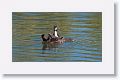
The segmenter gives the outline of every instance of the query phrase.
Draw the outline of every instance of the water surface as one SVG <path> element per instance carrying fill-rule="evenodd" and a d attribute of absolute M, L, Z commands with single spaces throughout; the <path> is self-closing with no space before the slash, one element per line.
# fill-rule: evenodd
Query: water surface
<path fill-rule="evenodd" d="M 13 12 L 12 15 L 12 61 L 15 62 L 101 62 L 102 60 L 102 13 L 100 12 Z M 58 31 L 60 35 L 66 38 L 71 38 L 76 40 L 73 42 L 66 42 L 62 44 L 52 44 L 50 45 L 46 44 L 42 44 L 41 34 L 46 34 L 46 35 L 51 32 L 53 32 L 53 26 L 56 25 L 57 25 L 59 29 L 59 31 Z"/>

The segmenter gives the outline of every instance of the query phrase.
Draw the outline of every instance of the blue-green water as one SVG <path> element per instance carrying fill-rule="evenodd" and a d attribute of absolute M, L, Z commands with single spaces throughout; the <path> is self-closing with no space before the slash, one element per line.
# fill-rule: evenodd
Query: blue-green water
<path fill-rule="evenodd" d="M 12 61 L 15 62 L 101 62 L 102 60 L 102 13 L 100 12 L 13 12 L 12 15 Z M 42 44 L 41 34 L 47 34 L 53 31 L 53 25 L 57 25 L 59 29 L 59 31 L 58 29 L 60 35 L 66 38 L 71 38 L 76 40 L 73 42 L 66 42 L 62 44 L 56 44 L 52 45 L 46 44 Z"/>

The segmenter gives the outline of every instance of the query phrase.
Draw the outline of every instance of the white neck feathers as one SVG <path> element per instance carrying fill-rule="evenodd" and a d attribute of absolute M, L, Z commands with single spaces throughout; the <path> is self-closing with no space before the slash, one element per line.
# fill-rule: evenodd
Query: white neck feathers
<path fill-rule="evenodd" d="M 55 37 L 58 37 L 57 31 L 54 32 Z"/>

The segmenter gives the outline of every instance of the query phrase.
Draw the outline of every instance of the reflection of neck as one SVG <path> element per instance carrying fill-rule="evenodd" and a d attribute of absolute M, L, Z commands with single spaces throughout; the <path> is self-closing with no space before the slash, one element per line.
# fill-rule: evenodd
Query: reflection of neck
<path fill-rule="evenodd" d="M 57 32 L 55 29 L 54 33 L 55 37 L 58 37 Z"/>

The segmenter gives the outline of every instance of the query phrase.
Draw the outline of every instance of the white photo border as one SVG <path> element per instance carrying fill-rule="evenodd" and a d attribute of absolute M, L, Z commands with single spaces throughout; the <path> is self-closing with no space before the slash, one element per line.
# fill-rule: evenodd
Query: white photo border
<path fill-rule="evenodd" d="M 0 4 L 0 8 L 1 12 L 0 19 L 1 23 L 0 24 L 1 27 L 0 32 L 1 37 L 0 44 L 1 49 L 0 52 L 0 73 L 5 74 L 114 74 L 114 5 L 113 0 L 70 0 L 27 0 L 11 0 L 13 1 L 7 0 L 1 0 Z M 12 62 L 12 12 L 102 12 L 102 62 Z"/>

